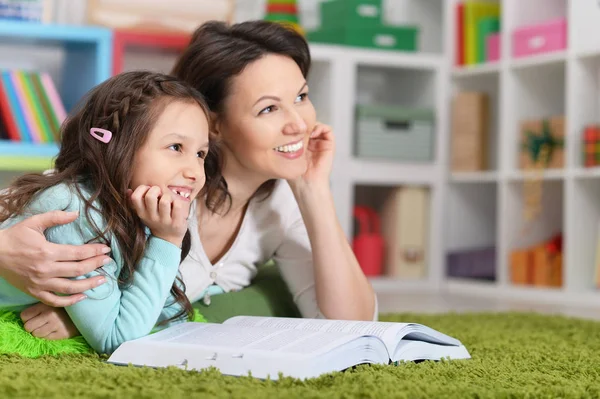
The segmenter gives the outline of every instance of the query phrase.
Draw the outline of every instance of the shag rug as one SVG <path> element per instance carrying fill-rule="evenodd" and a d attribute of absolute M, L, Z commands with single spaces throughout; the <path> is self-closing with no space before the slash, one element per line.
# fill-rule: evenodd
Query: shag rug
<path fill-rule="evenodd" d="M 252 398 L 278 397 L 317 398 L 359 398 L 476 397 L 600 397 L 600 323 L 572 318 L 525 313 L 480 313 L 476 314 L 444 314 L 440 315 L 400 314 L 382 315 L 380 320 L 422 323 L 459 339 L 466 345 L 472 356 L 471 360 L 411 363 L 394 366 L 360 366 L 349 371 L 330 374 L 306 381 L 287 378 L 277 381 L 263 381 L 247 377 L 225 377 L 213 369 L 200 372 L 175 369 L 156 369 L 114 366 L 104 363 L 105 358 L 94 355 L 63 355 L 32 359 L 11 355 L 0 355 L 0 398 L 67 398 L 160 398 L 229 397 Z"/>

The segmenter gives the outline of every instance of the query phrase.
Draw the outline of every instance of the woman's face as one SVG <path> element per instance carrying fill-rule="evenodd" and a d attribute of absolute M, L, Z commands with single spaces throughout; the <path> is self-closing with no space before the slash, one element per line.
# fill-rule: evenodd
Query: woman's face
<path fill-rule="evenodd" d="M 288 179 L 296 178 L 304 173 L 307 167 L 306 148 L 310 134 L 316 122 L 316 113 L 314 107 L 308 97 L 308 88 L 307 83 L 299 67 L 291 58 L 279 55 L 269 54 L 248 65 L 242 73 L 232 79 L 230 93 L 225 101 L 223 115 L 218 115 L 217 130 L 225 145 L 227 165 L 257 174 L 265 179 L 283 178 Z"/>

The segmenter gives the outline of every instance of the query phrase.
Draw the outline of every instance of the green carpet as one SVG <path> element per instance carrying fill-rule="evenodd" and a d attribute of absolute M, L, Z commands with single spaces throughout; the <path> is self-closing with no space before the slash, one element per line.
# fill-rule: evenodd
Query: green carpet
<path fill-rule="evenodd" d="M 402 314 L 382 316 L 382 320 L 420 322 L 459 338 L 469 349 L 474 359 L 464 361 L 411 363 L 398 366 L 360 366 L 354 370 L 325 376 L 304 382 L 291 379 L 276 381 L 262 381 L 246 377 L 238 378 L 221 376 L 217 371 L 189 372 L 177 369 L 156 369 L 110 366 L 94 355 L 66 355 L 57 358 L 49 357 L 34 360 L 5 355 L 0 357 L 0 397 L 89 398 L 108 398 L 121 397 L 152 398 L 232 397 L 251 398 L 275 397 L 322 398 L 461 397 L 600 397 L 600 323 L 556 316 L 511 313 L 507 314 L 462 314 L 428 315 Z"/>

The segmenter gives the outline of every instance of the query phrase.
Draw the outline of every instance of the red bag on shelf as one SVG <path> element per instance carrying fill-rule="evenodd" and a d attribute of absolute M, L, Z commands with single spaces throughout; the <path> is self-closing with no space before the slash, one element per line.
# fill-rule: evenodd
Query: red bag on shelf
<path fill-rule="evenodd" d="M 377 276 L 381 274 L 383 269 L 384 241 L 380 231 L 380 222 L 379 217 L 373 209 L 365 206 L 356 206 L 354 209 L 354 217 L 359 221 L 359 231 L 353 240 L 353 251 L 362 269 L 366 276 Z"/>

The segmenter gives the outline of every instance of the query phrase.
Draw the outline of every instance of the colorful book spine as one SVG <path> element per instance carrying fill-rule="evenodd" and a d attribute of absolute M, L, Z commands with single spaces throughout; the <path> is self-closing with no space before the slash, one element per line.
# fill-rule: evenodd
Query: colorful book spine
<path fill-rule="evenodd" d="M 499 33 L 501 21 L 501 7 L 500 2 L 485 1 L 477 0 L 468 0 L 463 2 L 457 3 L 455 10 L 455 22 L 456 28 L 455 32 L 456 48 L 455 62 L 456 66 L 473 65 L 486 61 L 487 47 L 487 37 L 492 34 Z"/>
<path fill-rule="evenodd" d="M 66 111 L 54 84 L 50 76 L 46 73 L 39 73 L 20 71 L 0 71 L 0 129 L 4 135 L 0 139 L 17 141 L 36 144 L 58 142 L 60 133 L 60 125 L 66 118 Z"/>
<path fill-rule="evenodd" d="M 0 72 L 0 122 L 3 126 L 3 130 L 6 136 L 2 138 L 8 139 L 14 141 L 20 141 L 19 131 L 18 129 L 16 117 L 13 113 L 11 109 L 10 102 L 8 95 L 7 90 L 4 86 L 2 75 Z"/>
<path fill-rule="evenodd" d="M 464 4 L 459 2 L 456 6 L 456 65 L 460 66 L 465 64 L 464 33 Z"/>
<path fill-rule="evenodd" d="M 21 81 L 16 71 L 11 71 L 9 73 L 15 92 L 16 98 L 23 114 L 27 132 L 26 134 L 30 141 L 36 143 L 40 143 L 41 139 L 39 130 L 36 125 L 32 110 L 27 100 L 25 90 Z"/>
<path fill-rule="evenodd" d="M 3 87 L 4 87 L 6 96 L 8 97 L 9 103 L 10 112 L 14 117 L 17 125 L 17 129 L 19 137 L 19 141 L 26 142 L 30 142 L 28 135 L 28 130 L 22 108 L 18 100 L 14 85 L 9 71 L 3 71 L 2 74 Z"/>

